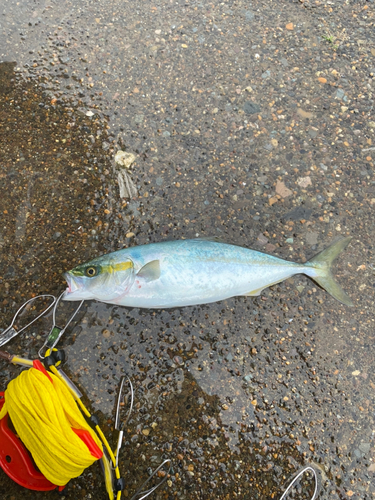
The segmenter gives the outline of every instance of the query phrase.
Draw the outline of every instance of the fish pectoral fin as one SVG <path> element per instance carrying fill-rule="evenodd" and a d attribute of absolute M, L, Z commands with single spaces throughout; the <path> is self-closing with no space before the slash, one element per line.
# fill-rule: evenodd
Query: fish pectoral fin
<path fill-rule="evenodd" d="M 160 261 L 158 260 L 153 260 L 148 263 L 141 268 L 137 273 L 137 277 L 143 278 L 146 282 L 148 282 L 156 280 L 160 277 Z"/>

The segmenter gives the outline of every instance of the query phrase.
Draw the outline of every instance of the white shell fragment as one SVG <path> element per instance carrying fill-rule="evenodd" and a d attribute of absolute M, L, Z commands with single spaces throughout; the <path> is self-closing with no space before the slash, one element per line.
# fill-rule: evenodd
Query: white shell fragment
<path fill-rule="evenodd" d="M 122 168 L 118 171 L 117 176 L 120 194 L 120 198 L 132 198 L 138 195 L 136 187 L 129 174 L 123 167 L 130 170 L 130 166 L 135 162 L 136 157 L 134 154 L 120 150 L 115 154 L 114 160 L 117 166 Z"/>
<path fill-rule="evenodd" d="M 134 154 L 120 150 L 115 154 L 114 160 L 118 165 L 129 169 L 132 164 L 135 161 L 136 157 Z"/>

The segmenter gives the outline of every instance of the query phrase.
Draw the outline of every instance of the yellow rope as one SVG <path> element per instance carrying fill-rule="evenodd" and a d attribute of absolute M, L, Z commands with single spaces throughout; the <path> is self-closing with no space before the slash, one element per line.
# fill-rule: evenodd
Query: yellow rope
<path fill-rule="evenodd" d="M 114 466 L 116 464 L 116 460 L 112 450 L 105 436 L 102 431 L 98 425 L 96 425 L 95 428 L 102 441 L 105 446 L 109 456 Z M 108 469 L 106 472 L 105 470 L 106 486 L 107 492 L 111 500 L 113 500 L 113 493 L 111 494 L 111 488 L 108 480 L 109 476 Z M 91 415 L 80 399 L 77 399 L 77 403 L 78 403 L 82 411 L 89 419 Z M 114 467 L 116 478 L 118 479 L 120 478 L 120 474 L 118 466 Z M 120 500 L 121 496 L 121 491 L 117 492 L 116 500 Z M 105 460 L 104 462 L 104 468 L 106 465 Z"/>
<path fill-rule="evenodd" d="M 111 481 L 111 476 L 110 463 L 107 459 L 103 453 L 103 462 L 105 477 L 106 489 L 110 500 L 113 500 L 114 498 Z M 112 450 L 104 434 L 99 426 L 95 424 L 95 429 L 105 447 L 112 462 L 113 466 L 116 464 L 116 460 Z M 83 403 L 80 398 L 76 398 L 76 402 L 79 406 L 81 410 L 86 416 L 88 418 L 92 417 L 90 413 Z M 120 479 L 120 472 L 118 466 L 114 467 L 115 473 L 116 479 Z M 49 369 L 57 376 L 59 376 L 59 373 L 56 367 L 52 365 Z M 120 500 L 121 496 L 121 491 L 117 491 L 116 500 Z"/>
<path fill-rule="evenodd" d="M 66 484 L 70 479 L 78 476 L 96 460 L 86 445 L 71 428 L 87 431 L 101 451 L 103 449 L 100 440 L 85 420 L 78 408 L 74 399 L 66 385 L 54 373 L 48 373 L 52 383 L 46 375 L 33 367 L 24 371 L 9 383 L 5 393 L 5 402 L 0 414 L 0 420 L 8 412 L 18 435 L 32 455 L 37 466 L 45 477 L 54 484 L 61 486 Z"/>

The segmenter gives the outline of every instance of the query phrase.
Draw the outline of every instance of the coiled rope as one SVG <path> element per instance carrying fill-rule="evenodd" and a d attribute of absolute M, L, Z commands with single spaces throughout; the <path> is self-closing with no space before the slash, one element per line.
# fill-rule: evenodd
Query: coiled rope
<path fill-rule="evenodd" d="M 37 466 L 45 477 L 54 484 L 61 486 L 65 485 L 71 479 L 81 475 L 84 470 L 103 455 L 103 449 L 101 441 L 85 420 L 68 388 L 55 374 L 46 371 L 40 361 L 34 361 L 34 367 L 24 371 L 9 383 L 4 395 L 5 402 L 0 414 L 0 420 L 8 413 L 19 436 L 31 454 Z"/>

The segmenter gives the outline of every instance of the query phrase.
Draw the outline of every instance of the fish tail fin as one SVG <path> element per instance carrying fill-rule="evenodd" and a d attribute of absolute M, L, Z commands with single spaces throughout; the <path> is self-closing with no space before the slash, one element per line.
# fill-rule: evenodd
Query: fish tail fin
<path fill-rule="evenodd" d="M 347 237 L 333 243 L 327 248 L 308 261 L 305 266 L 314 268 L 317 274 L 310 277 L 315 281 L 332 296 L 340 302 L 350 307 L 354 306 L 353 302 L 340 286 L 335 280 L 331 272 L 331 267 L 333 262 L 345 249 L 351 241 L 352 237 Z"/>

